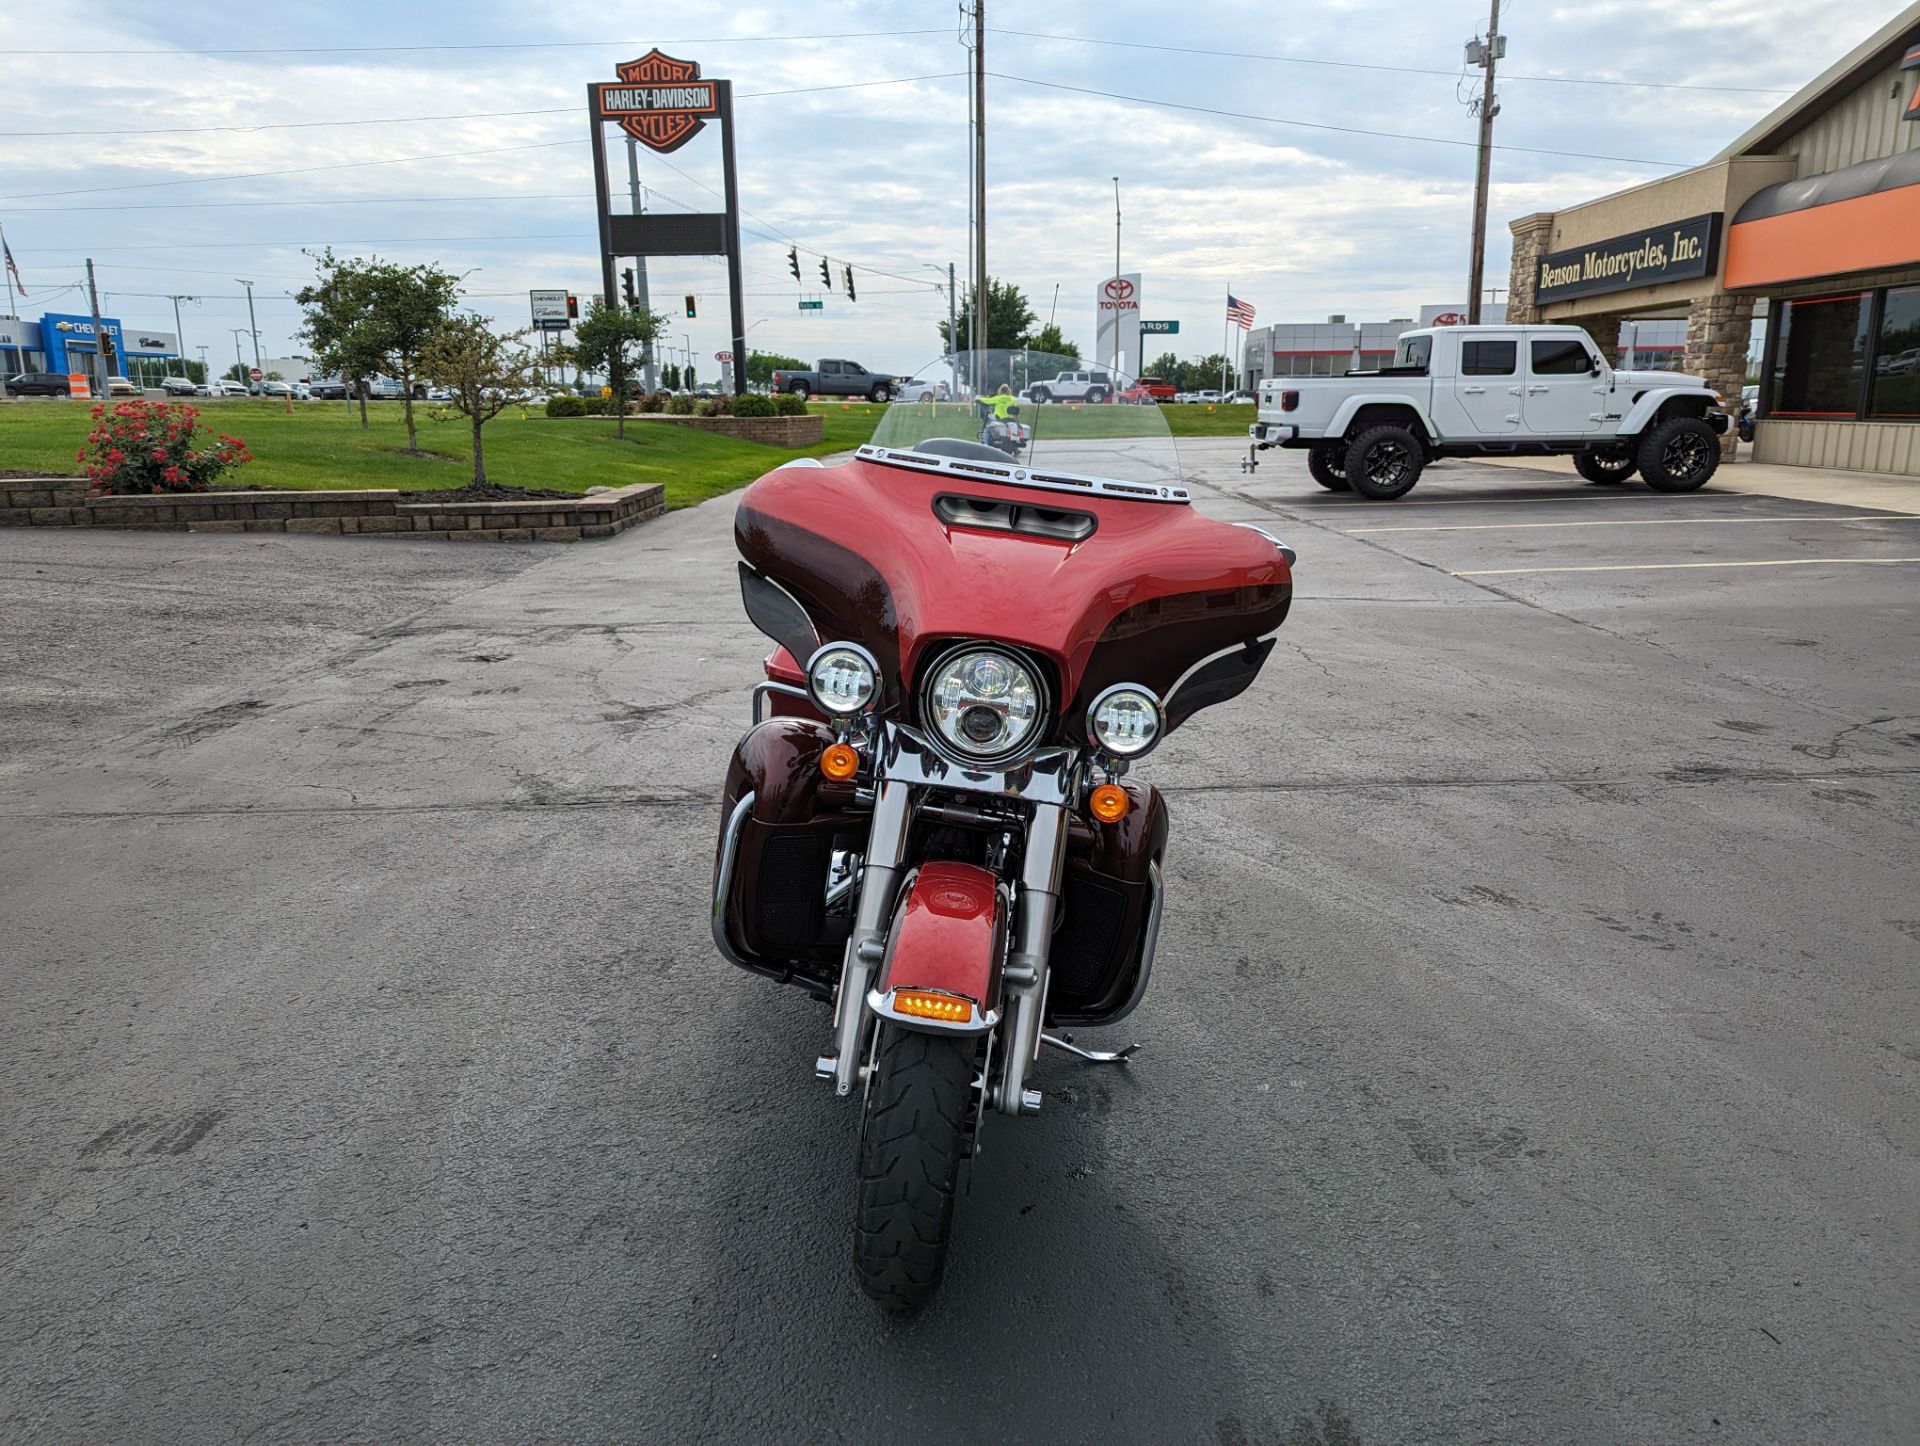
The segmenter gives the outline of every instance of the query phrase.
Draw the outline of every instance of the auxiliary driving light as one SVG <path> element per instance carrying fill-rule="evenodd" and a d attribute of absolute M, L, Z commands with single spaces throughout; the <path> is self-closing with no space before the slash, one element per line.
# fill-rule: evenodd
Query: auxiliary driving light
<path fill-rule="evenodd" d="M 1087 735 L 1100 749 L 1117 758 L 1128 759 L 1144 756 L 1158 743 L 1163 729 L 1162 711 L 1157 696 L 1140 685 L 1121 683 L 1106 689 L 1096 697 L 1087 711 Z"/>
<path fill-rule="evenodd" d="M 859 759 L 857 752 L 850 746 L 842 743 L 835 743 L 825 748 L 820 759 L 820 769 L 824 776 L 833 781 L 845 781 L 853 779 L 858 771 Z"/>
<path fill-rule="evenodd" d="M 901 1014 L 951 1023 L 968 1023 L 973 1017 L 974 1005 L 972 1000 L 938 991 L 928 990 L 898 990 L 893 994 L 892 1005 L 895 1011 Z"/>
<path fill-rule="evenodd" d="M 1103 823 L 1115 823 L 1125 818 L 1129 812 L 1131 805 L 1129 796 L 1124 788 L 1116 784 L 1104 784 L 1093 789 L 1089 795 L 1088 804 L 1089 810 L 1095 819 Z"/>
<path fill-rule="evenodd" d="M 807 662 L 807 682 L 810 697 L 824 712 L 836 716 L 846 716 L 859 712 L 871 703 L 877 687 L 877 667 L 874 659 L 864 648 L 848 643 L 830 643 L 815 651 Z"/>

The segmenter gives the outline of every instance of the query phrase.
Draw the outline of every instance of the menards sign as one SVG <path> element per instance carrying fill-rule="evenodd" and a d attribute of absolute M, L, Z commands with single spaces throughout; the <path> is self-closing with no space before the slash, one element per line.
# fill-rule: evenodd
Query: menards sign
<path fill-rule="evenodd" d="M 679 148 L 701 131 L 707 117 L 719 114 L 717 83 L 699 79 L 699 64 L 675 59 L 655 48 L 638 59 L 615 66 L 619 81 L 593 84 L 594 112 L 599 119 L 617 121 L 627 133 L 656 152 L 667 153 Z"/>

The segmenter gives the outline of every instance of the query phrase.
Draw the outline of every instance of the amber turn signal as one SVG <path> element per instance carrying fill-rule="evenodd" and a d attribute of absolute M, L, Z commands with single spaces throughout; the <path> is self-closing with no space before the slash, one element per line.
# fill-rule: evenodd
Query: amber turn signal
<path fill-rule="evenodd" d="M 892 1003 L 897 1013 L 945 1022 L 964 1023 L 971 1020 L 974 1006 L 971 1000 L 937 991 L 925 990 L 899 990 L 894 993 Z"/>
<path fill-rule="evenodd" d="M 1104 784 L 1093 789 L 1088 800 L 1089 810 L 1095 819 L 1104 823 L 1115 823 L 1125 818 L 1130 810 L 1130 799 L 1124 788 L 1116 784 Z"/>
<path fill-rule="evenodd" d="M 820 758 L 820 769 L 824 776 L 834 781 L 846 781 L 854 778 L 858 770 L 859 760 L 857 752 L 851 747 L 841 742 L 826 747 Z"/>

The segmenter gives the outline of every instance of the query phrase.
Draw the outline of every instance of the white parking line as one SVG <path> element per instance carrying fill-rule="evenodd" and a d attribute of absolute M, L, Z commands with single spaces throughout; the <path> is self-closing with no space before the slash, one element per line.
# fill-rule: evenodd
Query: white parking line
<path fill-rule="evenodd" d="M 1769 567 L 1815 565 L 1861 565 L 1878 566 L 1920 562 L 1920 557 L 1894 557 L 1890 558 L 1831 558 L 1706 562 L 1592 565 L 1470 570 L 1453 572 L 1448 575 L 1464 578 L 1491 576 L 1548 573 L 1567 573 Z"/>
<path fill-rule="evenodd" d="M 1633 492 L 1607 491 L 1584 495 L 1537 497 L 1512 497 L 1490 492 L 1484 495 L 1393 504 L 1396 511 L 1451 505 L 1499 505 L 1537 503 L 1590 503 L 1608 501 L 1668 504 L 1666 496 L 1650 492 Z M 1354 499 L 1310 498 L 1303 501 L 1296 499 L 1292 505 L 1311 505 L 1309 511 L 1332 510 L 1343 508 L 1371 508 L 1387 505 L 1370 500 Z M 1724 492 L 1702 492 L 1693 495 L 1692 501 L 1712 499 L 1738 500 L 1754 494 Z M 1271 499 L 1285 504 L 1287 499 Z"/>
<path fill-rule="evenodd" d="M 1863 522 L 1901 522 L 1920 521 L 1920 514 L 1886 514 L 1864 513 L 1838 516 L 1816 515 L 1781 517 L 1740 517 L 1724 519 L 1705 517 L 1667 517 L 1647 519 L 1489 524 L 1447 524 L 1347 529 L 1344 535 L 1364 535 L 1384 533 L 1483 530 L 1521 530 L 1551 528 L 1568 528 L 1695 524 L 1718 525 Z"/>

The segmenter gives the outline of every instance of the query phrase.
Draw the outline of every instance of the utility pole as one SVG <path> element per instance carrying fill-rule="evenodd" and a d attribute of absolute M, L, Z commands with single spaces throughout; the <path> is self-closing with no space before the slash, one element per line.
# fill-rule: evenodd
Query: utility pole
<path fill-rule="evenodd" d="M 176 320 L 176 339 L 178 346 L 178 352 L 183 364 L 182 369 L 185 373 L 185 359 L 186 346 L 181 321 L 180 304 L 183 300 L 188 301 L 197 301 L 197 298 L 189 295 L 169 295 L 174 307 Z"/>
<path fill-rule="evenodd" d="M 108 336 L 101 316 L 95 279 L 93 259 L 89 257 L 86 261 L 87 281 L 96 351 L 96 360 L 99 370 L 99 380 L 104 396 L 108 377 L 114 375 L 114 349 L 112 339 Z"/>
<path fill-rule="evenodd" d="M 641 215 L 645 212 L 644 192 L 638 179 L 637 141 L 629 135 L 626 140 L 630 195 L 633 215 Z M 637 256 L 633 258 L 635 265 L 635 286 L 638 309 L 644 312 L 650 310 L 650 301 L 646 260 L 645 256 Z M 642 365 L 644 388 L 650 393 L 657 390 L 656 365 L 652 345 L 643 346 Z"/>
<path fill-rule="evenodd" d="M 980 371 L 988 344 L 988 287 L 986 242 L 985 119 L 984 110 L 985 92 L 984 47 L 985 43 L 984 0 L 973 0 L 974 23 L 974 168 L 975 250 L 974 263 L 977 281 L 973 309 L 974 352 L 975 356 L 974 395 L 978 396 L 986 380 Z"/>
<path fill-rule="evenodd" d="M 246 289 L 249 312 L 250 332 L 252 340 L 255 360 L 254 364 L 256 369 L 261 369 L 261 356 L 257 323 L 255 317 L 253 295 L 253 281 L 235 278 Z"/>
<path fill-rule="evenodd" d="M 1468 43 L 1466 57 L 1468 64 L 1478 62 L 1483 68 L 1482 92 L 1477 103 L 1479 126 L 1477 172 L 1474 204 L 1467 313 L 1468 323 L 1478 325 L 1481 320 L 1485 257 L 1486 229 L 1493 121 L 1499 110 L 1494 87 L 1497 60 L 1504 54 L 1505 40 L 1499 33 L 1500 0 L 1491 0 L 1487 35 Z"/>

